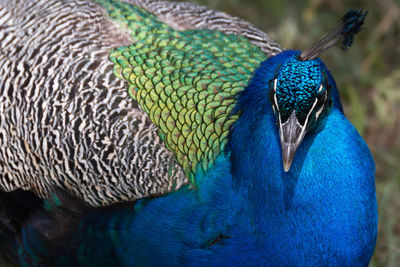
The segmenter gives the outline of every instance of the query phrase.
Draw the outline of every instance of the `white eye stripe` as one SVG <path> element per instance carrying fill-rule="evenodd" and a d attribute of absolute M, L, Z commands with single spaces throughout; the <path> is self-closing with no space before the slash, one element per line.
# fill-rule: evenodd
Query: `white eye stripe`
<path fill-rule="evenodd" d="M 322 112 L 324 106 L 319 107 L 321 108 L 316 112 L 316 121 Z"/>
<path fill-rule="evenodd" d="M 274 91 L 276 92 L 277 83 L 277 79 L 275 79 L 274 82 Z"/>
<path fill-rule="evenodd" d="M 274 100 L 276 107 L 279 113 L 279 110 L 280 112 L 277 100 L 276 93 L 274 95 Z"/>
<path fill-rule="evenodd" d="M 308 114 L 307 115 L 304 125 L 307 125 L 309 118 L 309 117 L 314 109 L 318 101 L 318 99 L 316 98 L 313 104 L 313 105 L 310 110 Z"/>
<path fill-rule="evenodd" d="M 323 88 L 323 85 L 321 84 L 318 90 L 318 92 L 321 92 Z"/>

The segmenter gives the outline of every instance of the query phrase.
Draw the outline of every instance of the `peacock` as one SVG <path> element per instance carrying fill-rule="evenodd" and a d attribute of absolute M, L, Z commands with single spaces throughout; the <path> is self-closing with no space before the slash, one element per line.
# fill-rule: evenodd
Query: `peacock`
<path fill-rule="evenodd" d="M 190 3 L 149 0 L 0 0 L 0 254 L 12 264 L 27 266 L 367 266 L 373 253 L 377 234 L 377 208 L 374 177 L 374 162 L 366 143 L 344 115 L 335 81 L 319 56 L 340 41 L 344 50 L 351 46 L 354 36 L 360 30 L 367 12 L 350 10 L 332 29 L 304 50 L 285 50 L 266 34 L 242 19 Z"/>

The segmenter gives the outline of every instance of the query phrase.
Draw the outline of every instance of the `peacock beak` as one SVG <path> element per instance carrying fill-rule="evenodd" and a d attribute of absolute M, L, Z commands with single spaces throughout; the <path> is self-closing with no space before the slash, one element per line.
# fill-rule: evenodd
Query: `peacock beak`
<path fill-rule="evenodd" d="M 292 163 L 294 156 L 306 133 L 306 126 L 301 125 L 298 120 L 295 114 L 294 109 L 292 113 L 286 122 L 282 123 L 279 120 L 279 128 L 280 140 L 282 149 L 282 153 L 283 167 L 285 172 L 288 172 Z"/>

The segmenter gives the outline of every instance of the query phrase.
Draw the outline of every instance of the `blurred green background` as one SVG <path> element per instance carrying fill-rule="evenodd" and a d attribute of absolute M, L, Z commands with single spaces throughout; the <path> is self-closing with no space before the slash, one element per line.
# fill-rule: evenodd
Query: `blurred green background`
<path fill-rule="evenodd" d="M 327 30 L 350 8 L 356 9 L 363 8 L 369 10 L 363 30 L 356 37 L 353 45 L 346 53 L 335 47 L 321 57 L 334 76 L 340 92 L 346 114 L 367 142 L 372 152 L 376 162 L 376 183 L 379 213 L 379 231 L 375 254 L 369 266 L 400 266 L 400 0 L 300 0 L 296 1 L 282 0 L 192 0 L 192 2 L 210 7 L 243 18 L 268 34 L 285 48 L 303 49 Z"/>

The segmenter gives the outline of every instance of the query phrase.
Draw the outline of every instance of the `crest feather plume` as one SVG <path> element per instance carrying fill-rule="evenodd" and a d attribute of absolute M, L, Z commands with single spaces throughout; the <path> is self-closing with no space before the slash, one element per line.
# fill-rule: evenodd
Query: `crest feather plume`
<path fill-rule="evenodd" d="M 361 9 L 357 11 L 353 10 L 348 11 L 334 27 L 326 33 L 313 43 L 299 55 L 299 60 L 303 61 L 312 60 L 318 57 L 342 39 L 342 49 L 346 50 L 352 45 L 354 37 L 360 30 L 368 11 L 363 12 L 363 10 Z"/>

